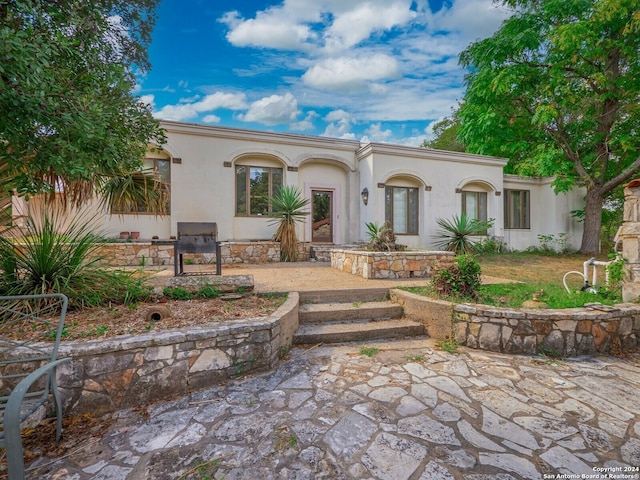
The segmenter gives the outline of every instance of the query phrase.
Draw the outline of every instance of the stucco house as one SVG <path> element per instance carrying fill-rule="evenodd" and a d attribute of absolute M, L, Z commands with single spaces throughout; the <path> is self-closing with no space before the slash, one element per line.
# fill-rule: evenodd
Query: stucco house
<path fill-rule="evenodd" d="M 365 222 L 391 222 L 398 240 L 412 249 L 430 249 L 437 229 L 436 219 L 463 213 L 482 219 L 494 219 L 493 229 L 487 234 L 502 238 L 509 248 L 519 250 L 538 243 L 538 234 L 552 235 L 567 234 L 575 247 L 579 246 L 583 228 L 569 213 L 583 206 L 583 193 L 578 191 L 555 195 L 549 178 L 522 178 L 502 173 L 507 159 L 378 143 L 362 143 L 351 140 L 257 131 L 163 121 L 168 141 L 161 151 L 151 148 L 144 162 L 170 184 L 171 195 L 168 216 L 156 217 L 143 212 L 104 212 L 103 227 L 115 236 L 121 231 L 140 231 L 143 238 L 167 239 L 176 234 L 177 222 L 217 222 L 220 241 L 270 240 L 276 228 L 266 222 L 270 207 L 265 198 L 282 185 L 296 185 L 311 202 L 312 216 L 299 228 L 298 237 L 303 243 L 340 245 L 367 241 Z M 16 198 L 14 212 L 19 215 L 28 207 Z"/>

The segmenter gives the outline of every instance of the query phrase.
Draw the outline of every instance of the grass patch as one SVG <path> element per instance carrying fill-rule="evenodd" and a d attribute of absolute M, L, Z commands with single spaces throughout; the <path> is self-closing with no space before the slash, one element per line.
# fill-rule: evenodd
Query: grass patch
<path fill-rule="evenodd" d="M 523 284 L 517 283 L 509 284 L 494 284 L 482 286 L 479 290 L 479 303 L 491 305 L 516 308 L 521 306 L 523 302 L 532 298 L 534 293 L 543 289 L 544 293 L 540 296 L 540 301 L 546 303 L 549 308 L 558 309 L 581 307 L 586 303 L 598 302 L 607 305 L 613 305 L 617 298 L 608 294 L 584 292 L 579 291 L 568 293 L 563 286 L 552 283 Z"/>
<path fill-rule="evenodd" d="M 360 354 L 368 357 L 372 357 L 381 351 L 379 349 L 375 347 L 361 347 L 359 353 L 360 351 Z"/>
<path fill-rule="evenodd" d="M 543 290 L 540 300 L 553 309 L 559 309 L 581 307 L 588 303 L 601 303 L 609 306 L 621 301 L 619 293 L 606 290 L 604 281 L 605 269 L 599 266 L 597 282 L 598 293 L 581 292 L 582 278 L 578 275 L 568 276 L 567 282 L 572 292 L 568 293 L 563 285 L 563 275 L 569 271 L 582 272 L 585 256 L 574 254 L 552 255 L 543 255 L 539 253 L 521 252 L 514 252 L 506 254 L 498 254 L 490 253 L 477 256 L 483 275 L 513 280 L 513 283 L 483 284 L 477 291 L 477 303 L 509 308 L 519 308 L 524 301 L 532 299 L 534 293 Z M 419 287 L 400 287 L 402 289 L 418 295 L 460 303 L 470 302 L 469 298 L 454 295 L 446 297 L 439 294 L 431 285 L 427 285 Z M 606 257 L 602 256 L 599 260 L 607 261 Z M 592 271 L 589 269 L 590 281 Z"/>
<path fill-rule="evenodd" d="M 408 362 L 413 363 L 422 363 L 425 361 L 425 357 L 423 355 L 419 355 L 418 354 L 414 355 L 408 355 L 406 358 Z"/>
<path fill-rule="evenodd" d="M 460 345 L 455 339 L 451 338 L 446 338 L 446 339 L 435 341 L 435 345 L 442 350 L 452 354 L 457 352 Z"/>

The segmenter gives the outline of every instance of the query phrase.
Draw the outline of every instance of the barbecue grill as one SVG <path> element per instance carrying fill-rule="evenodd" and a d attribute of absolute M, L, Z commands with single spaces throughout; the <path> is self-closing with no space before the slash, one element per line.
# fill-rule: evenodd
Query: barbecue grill
<path fill-rule="evenodd" d="M 177 222 L 177 239 L 174 243 L 174 276 L 185 275 L 183 263 L 183 254 L 188 253 L 216 253 L 216 275 L 221 275 L 221 253 L 220 244 L 217 239 L 218 233 L 217 224 L 214 222 Z"/>

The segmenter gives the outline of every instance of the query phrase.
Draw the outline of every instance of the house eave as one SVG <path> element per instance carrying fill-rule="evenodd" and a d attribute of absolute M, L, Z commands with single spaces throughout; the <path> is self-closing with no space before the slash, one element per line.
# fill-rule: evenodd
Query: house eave
<path fill-rule="evenodd" d="M 434 160 L 470 164 L 496 166 L 503 168 L 508 163 L 508 159 L 504 158 L 457 152 L 387 144 L 375 143 L 369 143 L 362 146 L 356 153 L 357 160 L 361 160 L 373 154 L 392 155 L 396 157 L 414 158 L 421 160 Z"/>
<path fill-rule="evenodd" d="M 239 140 L 263 143 L 292 145 L 306 147 L 319 147 L 336 150 L 354 152 L 361 146 L 358 141 L 324 137 L 295 134 L 259 131 L 255 130 L 213 126 L 172 121 L 164 120 L 160 120 L 160 126 L 166 131 L 170 133 L 177 133 L 210 137 Z"/>

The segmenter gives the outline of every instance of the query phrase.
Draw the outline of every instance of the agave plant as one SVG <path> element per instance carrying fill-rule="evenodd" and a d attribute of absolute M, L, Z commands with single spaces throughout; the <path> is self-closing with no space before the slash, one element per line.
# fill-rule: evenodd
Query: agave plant
<path fill-rule="evenodd" d="M 448 251 L 454 251 L 456 255 L 473 253 L 475 244 L 478 242 L 470 237 L 481 235 L 485 235 L 487 231 L 493 224 L 493 219 L 486 221 L 482 221 L 462 215 L 460 216 L 454 215 L 451 220 L 439 218 L 435 221 L 441 228 L 434 236 L 435 239 L 434 244 L 437 248 Z"/>
<path fill-rule="evenodd" d="M 277 224 L 278 228 L 273 238 L 281 243 L 281 251 L 280 255 L 282 261 L 292 262 L 297 260 L 297 247 L 296 222 L 303 222 L 305 218 L 310 212 L 304 209 L 309 205 L 309 199 L 304 198 L 300 190 L 293 186 L 284 185 L 280 188 L 275 195 L 269 198 L 272 208 L 271 218 L 268 224 L 273 225 Z"/>
<path fill-rule="evenodd" d="M 366 222 L 365 225 L 369 239 L 367 246 L 368 249 L 374 251 L 380 251 L 384 249 L 391 251 L 392 247 L 395 243 L 395 237 L 391 225 L 387 222 L 380 226 L 377 222 Z"/>

